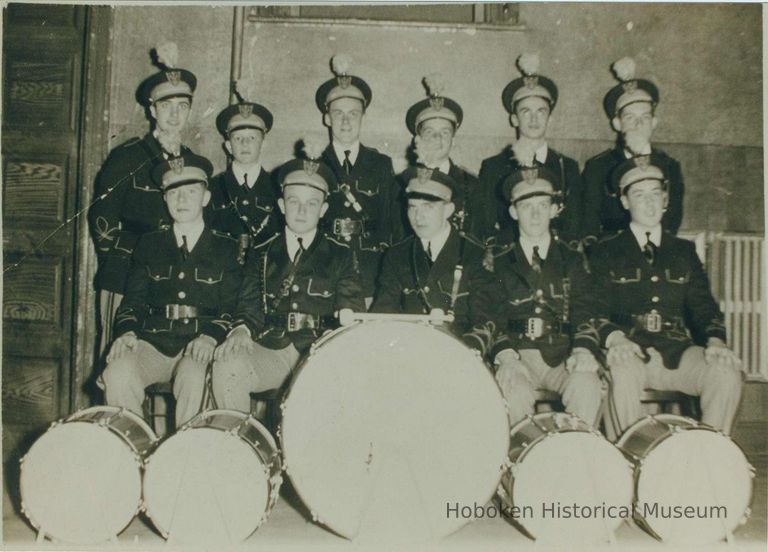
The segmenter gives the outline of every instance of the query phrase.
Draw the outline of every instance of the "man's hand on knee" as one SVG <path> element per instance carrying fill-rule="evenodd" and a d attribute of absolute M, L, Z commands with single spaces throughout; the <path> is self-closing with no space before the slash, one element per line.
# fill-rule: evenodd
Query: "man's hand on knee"
<path fill-rule="evenodd" d="M 107 361 L 108 363 L 118 359 L 134 351 L 138 343 L 138 338 L 134 332 L 127 332 L 114 340 L 107 356 Z"/>
<path fill-rule="evenodd" d="M 495 376 L 498 383 L 502 390 L 512 387 L 514 382 L 515 377 L 522 367 L 523 371 L 526 367 L 521 361 L 519 353 L 512 349 L 506 349 L 497 354 L 493 362 L 497 367 Z"/>
<path fill-rule="evenodd" d="M 207 365 L 213 359 L 214 351 L 216 347 L 216 341 L 213 337 L 205 335 L 199 335 L 188 343 L 184 351 L 184 356 L 190 356 L 196 361 L 202 364 Z"/>
<path fill-rule="evenodd" d="M 642 349 L 639 345 L 631 340 L 621 331 L 615 331 L 609 335 L 606 344 L 608 348 L 607 360 L 609 365 L 613 365 L 617 363 L 624 363 L 630 360 L 634 357 L 641 359 L 644 357 Z"/>
<path fill-rule="evenodd" d="M 735 370 L 742 370 L 742 365 L 741 361 L 733 351 L 727 347 L 726 343 L 718 338 L 713 337 L 709 338 L 704 352 L 705 360 L 707 364 Z"/>
<path fill-rule="evenodd" d="M 599 365 L 592 352 L 585 348 L 578 347 L 573 349 L 571 354 L 566 361 L 565 369 L 569 372 L 582 372 L 593 373 L 597 372 Z"/>
<path fill-rule="evenodd" d="M 218 361 L 225 361 L 243 352 L 251 352 L 254 344 L 249 331 L 246 327 L 242 326 L 233 330 L 222 344 L 217 347 L 214 353 L 214 359 Z"/>

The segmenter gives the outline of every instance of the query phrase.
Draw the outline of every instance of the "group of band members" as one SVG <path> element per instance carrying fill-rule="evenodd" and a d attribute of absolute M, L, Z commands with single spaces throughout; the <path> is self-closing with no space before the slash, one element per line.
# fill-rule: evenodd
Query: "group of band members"
<path fill-rule="evenodd" d="M 608 381 L 619 432 L 641 417 L 640 395 L 646 387 L 700 395 L 703 421 L 729 433 L 741 395 L 741 363 L 727 346 L 723 319 L 692 243 L 675 237 L 682 218 L 683 185 L 679 163 L 651 145 L 660 93 L 652 82 L 635 76 L 635 63 L 627 57 L 612 65 L 619 82 L 605 95 L 604 108 L 617 134 L 616 147 L 589 160 L 580 174 L 577 162 L 547 145 L 547 125 L 559 98 L 556 83 L 539 73 L 537 55 L 523 54 L 517 61 L 522 75 L 508 83 L 501 96 L 516 134 L 513 145 L 483 162 L 478 179 L 455 164 L 449 155 L 464 114 L 459 104 L 446 96 L 439 75 L 424 78 L 428 96 L 408 109 L 405 124 L 413 136 L 413 164 L 397 177 L 389 157 L 359 142 L 372 91 L 365 81 L 351 73 L 349 57 L 340 54 L 331 61 L 335 76 L 318 87 L 315 99 L 332 138 L 329 146 L 306 138 L 303 153 L 270 175 L 260 163 L 261 148 L 274 122 L 267 107 L 240 97 L 215 120 L 230 158 L 226 171 L 213 177 L 211 164 L 180 143 L 197 83 L 192 72 L 175 67 L 173 49 L 157 53 L 162 67 L 139 88 L 153 123 L 151 133 L 115 148 L 102 169 L 90 218 L 99 257 L 98 285 L 107 366 L 99 379 L 108 403 L 140 412 L 146 385 L 173 379 L 177 425 L 196 415 L 203 402 L 206 368 L 212 362 L 212 389 L 219 407 L 249 411 L 249 393 L 281 387 L 315 339 L 336 326 L 339 310 L 421 314 L 438 308 L 455 315 L 447 329 L 480 354 L 492 368 L 507 403 L 512 425 L 533 411 L 537 388 L 560 392 L 565 408 L 592 424 L 598 419 L 604 379 Z"/>

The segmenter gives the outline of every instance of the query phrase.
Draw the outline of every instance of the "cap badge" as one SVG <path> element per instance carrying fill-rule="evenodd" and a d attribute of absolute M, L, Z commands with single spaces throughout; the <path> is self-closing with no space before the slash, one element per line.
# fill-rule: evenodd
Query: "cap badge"
<path fill-rule="evenodd" d="M 430 97 L 429 102 L 432 108 L 439 111 L 443 108 L 444 104 L 444 98 L 439 96 L 433 96 L 435 97 Z"/>
<path fill-rule="evenodd" d="M 172 85 L 177 86 L 181 79 L 181 72 L 177 70 L 169 70 L 165 72 L 165 74 L 167 79 Z"/>
<path fill-rule="evenodd" d="M 319 162 L 311 160 L 304 160 L 303 165 L 304 171 L 309 175 L 313 175 L 318 172 L 319 166 Z"/>
<path fill-rule="evenodd" d="M 245 117 L 249 117 L 253 112 L 253 105 L 249 104 L 239 104 L 238 109 L 240 116 Z"/>
<path fill-rule="evenodd" d="M 638 156 L 634 159 L 636 166 L 644 170 L 648 169 L 650 165 L 650 155 L 642 155 Z"/>
<path fill-rule="evenodd" d="M 337 81 L 339 85 L 342 89 L 346 89 L 347 88 L 351 85 L 352 77 L 347 75 L 342 75 L 337 77 Z"/>
<path fill-rule="evenodd" d="M 535 168 L 527 168 L 521 169 L 522 176 L 524 181 L 529 184 L 533 184 L 536 182 L 538 175 L 538 169 L 534 167 Z"/>
<path fill-rule="evenodd" d="M 631 80 L 622 83 L 622 87 L 625 92 L 634 92 L 637 88 L 637 81 L 635 80 Z"/>
<path fill-rule="evenodd" d="M 527 75 L 529 76 L 524 76 L 523 79 L 524 83 L 527 88 L 531 89 L 535 88 L 538 84 L 539 79 L 537 75 Z"/>
<path fill-rule="evenodd" d="M 184 161 L 183 157 L 177 157 L 168 159 L 169 165 L 173 172 L 177 174 L 181 174 L 184 168 Z"/>
<path fill-rule="evenodd" d="M 425 184 L 431 180 L 433 173 L 433 169 L 426 167 L 417 167 L 417 178 L 420 183 Z"/>

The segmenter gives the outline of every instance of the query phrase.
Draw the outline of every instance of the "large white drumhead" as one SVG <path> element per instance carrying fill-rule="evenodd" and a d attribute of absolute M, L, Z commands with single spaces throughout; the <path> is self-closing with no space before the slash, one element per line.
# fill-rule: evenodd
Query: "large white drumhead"
<path fill-rule="evenodd" d="M 22 463 L 20 484 L 24 512 L 36 528 L 54 539 L 77 544 L 101 543 L 117 535 L 129 524 L 138 511 L 141 497 L 140 463 L 133 450 L 118 436 L 105 427 L 96 424 L 75 421 L 55 425 L 34 443 Z"/>
<path fill-rule="evenodd" d="M 465 518 L 448 515 L 447 507 L 483 505 L 491 498 L 499 480 L 509 443 L 507 417 L 501 394 L 492 376 L 476 355 L 453 337 L 424 325 L 402 322 L 375 322 L 339 330 L 305 361 L 285 401 L 282 428 L 282 445 L 286 469 L 296 489 L 317 520 L 343 536 L 361 541 L 432 539 L 447 535 L 467 522 Z"/>
<path fill-rule="evenodd" d="M 732 441 L 722 434 L 706 429 L 691 429 L 674 433 L 659 444 L 646 456 L 641 465 L 637 485 L 637 511 L 662 540 L 682 544 L 705 544 L 724 539 L 727 531 L 733 531 L 741 522 L 750 503 L 752 491 L 752 471 L 741 449 Z"/>
<path fill-rule="evenodd" d="M 568 431 L 548 435 L 529 447 L 519 461 L 512 468 L 512 497 L 517 521 L 539 542 L 580 544 L 605 542 L 611 539 L 613 533 L 624 520 L 630 518 L 633 488 L 632 467 L 617 448 L 596 433 Z"/>
<path fill-rule="evenodd" d="M 267 470 L 251 446 L 235 434 L 205 427 L 180 431 L 162 443 L 147 461 L 144 480 L 144 501 L 147 514 L 158 529 L 170 542 L 191 544 L 206 543 L 224 544 L 242 542 L 258 527 L 266 513 L 269 496 L 269 486 Z"/>

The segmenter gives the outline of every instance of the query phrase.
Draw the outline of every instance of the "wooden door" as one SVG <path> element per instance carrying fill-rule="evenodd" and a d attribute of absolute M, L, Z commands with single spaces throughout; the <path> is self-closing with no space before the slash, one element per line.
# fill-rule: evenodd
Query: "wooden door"
<path fill-rule="evenodd" d="M 15 464 L 34 438 L 53 420 L 69 412 L 73 349 L 73 308 L 75 296 L 75 249 L 78 220 L 51 234 L 78 210 L 78 181 L 84 48 L 87 10 L 84 6 L 10 4 L 4 10 L 3 58 L 2 187 L 4 253 L 2 394 L 3 456 L 7 484 L 14 495 Z"/>

